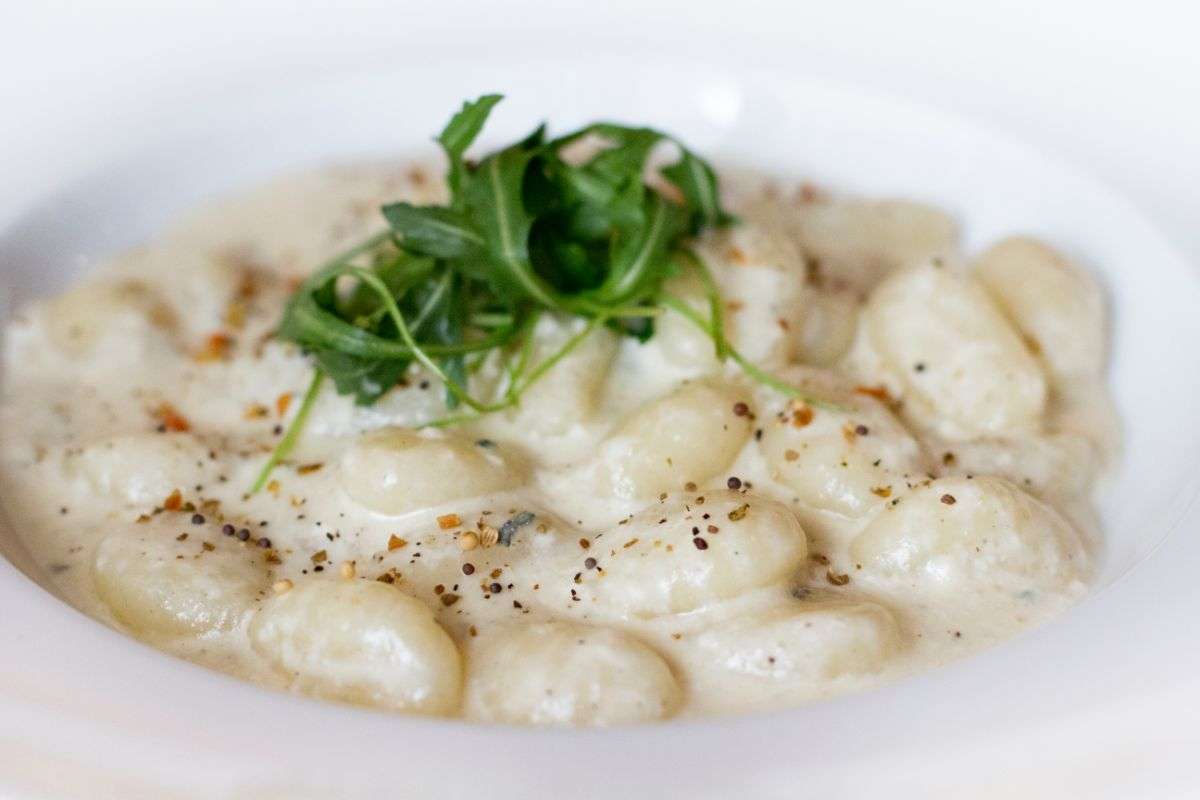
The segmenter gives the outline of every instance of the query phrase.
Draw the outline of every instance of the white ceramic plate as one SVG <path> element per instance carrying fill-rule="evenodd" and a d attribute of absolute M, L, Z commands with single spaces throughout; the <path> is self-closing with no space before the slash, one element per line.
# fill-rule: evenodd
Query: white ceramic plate
<path fill-rule="evenodd" d="M 97 119 L 124 132 L 127 158 L 88 163 L 58 194 L 29 209 L 0 239 L 0 268 L 13 302 L 59 286 L 95 258 L 140 241 L 197 201 L 285 170 L 338 159 L 433 152 L 428 138 L 461 98 L 497 88 L 508 93 L 488 137 L 502 140 L 546 117 L 563 128 L 600 116 L 654 122 L 712 157 L 854 191 L 919 198 L 945 206 L 960 216 L 971 248 L 1018 230 L 1046 238 L 1097 272 L 1111 294 L 1114 319 L 1112 382 L 1125 423 L 1126 459 L 1098 499 L 1109 543 L 1095 595 L 1061 620 L 973 659 L 873 692 L 773 714 L 600 732 L 503 729 L 391 716 L 267 692 L 160 654 L 81 616 L 0 559 L 0 792 L 49 788 L 66 796 L 185 797 L 469 796 L 485 790 L 515 797 L 626 796 L 934 796 L 971 787 L 968 796 L 1040 796 L 1060 780 L 1076 797 L 1171 778 L 1175 787 L 1188 784 L 1181 737 L 1195 733 L 1168 718 L 1170 709 L 1200 700 L 1200 643 L 1178 636 L 1174 614 L 1200 611 L 1200 594 L 1191 584 L 1200 544 L 1170 533 L 1185 519 L 1199 487 L 1200 280 L 1133 207 L 1096 182 L 1031 150 L 950 116 L 781 72 L 713 65 L 703 60 L 614 58 L 431 60 L 414 51 L 363 70 L 312 72 L 251 85 L 228 86 L 173 106 L 170 120 L 155 128 Z M 22 562 L 10 531 L 0 541 L 17 563 Z"/>

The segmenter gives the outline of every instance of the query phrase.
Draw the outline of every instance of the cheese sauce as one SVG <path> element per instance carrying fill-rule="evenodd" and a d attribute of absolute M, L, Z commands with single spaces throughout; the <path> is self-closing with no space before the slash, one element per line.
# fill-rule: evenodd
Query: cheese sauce
<path fill-rule="evenodd" d="M 1095 478 L 1116 455 L 1116 427 L 1103 383 L 1105 342 L 1102 295 L 1090 277 L 1040 242 L 1016 237 L 975 255 L 959 251 L 956 223 L 938 210 L 908 202 L 832 198 L 808 185 L 788 190 L 740 174 L 726 187 L 741 224 L 697 243 L 723 291 L 728 337 L 752 362 L 826 402 L 811 406 L 790 400 L 715 358 L 710 338 L 678 314 L 665 313 L 647 343 L 599 329 L 528 391 L 518 408 L 440 431 L 416 427 L 445 414 L 442 387 L 416 367 L 373 407 L 359 407 L 324 383 L 297 448 L 259 494 L 249 488 L 297 410 L 313 371 L 307 356 L 270 335 L 293 288 L 323 261 L 382 227 L 378 205 L 399 199 L 423 204 L 441 200 L 441 182 L 425 169 L 363 166 L 291 177 L 202 211 L 146 247 L 105 264 L 67 294 L 27 307 L 7 327 L 2 417 L 3 501 L 22 539 L 65 599 L 92 616 L 184 658 L 272 687 L 405 712 L 535 724 L 608 724 L 786 706 L 872 685 L 968 655 L 1060 612 L 1083 595 L 1100 549 L 1088 500 Z M 550 353 L 583 323 L 546 316 L 536 329 L 538 353 Z M 676 277 L 667 288 L 707 314 L 702 285 Z M 501 370 L 493 357 L 475 375 L 476 392 L 500 385 Z"/>

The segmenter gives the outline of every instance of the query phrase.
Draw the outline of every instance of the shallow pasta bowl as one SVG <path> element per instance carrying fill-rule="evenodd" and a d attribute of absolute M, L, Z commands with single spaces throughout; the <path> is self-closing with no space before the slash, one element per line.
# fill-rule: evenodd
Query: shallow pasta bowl
<path fill-rule="evenodd" d="M 834 792 L 935 795 L 958 786 L 992 784 L 998 796 L 1048 786 L 1091 764 L 1072 786 L 1080 793 L 1129 778 L 1128 764 L 1169 756 L 1183 741 L 1171 710 L 1200 701 L 1200 642 L 1178 635 L 1200 606 L 1189 563 L 1200 563 L 1193 501 L 1200 486 L 1200 423 L 1193 411 L 1200 388 L 1200 279 L 1130 205 L 1097 183 L 1027 148 L 940 113 L 779 73 L 675 61 L 634 67 L 619 59 L 428 64 L 414 56 L 404 65 L 258 85 L 181 99 L 158 128 L 105 119 L 101 125 L 126 126 L 128 158 L 92 163 L 56 196 L 31 207 L 0 236 L 0 261 L 10 309 L 29 297 L 60 287 L 89 260 L 136 243 L 203 198 L 293 168 L 325 161 L 398 153 L 433 154 L 426 133 L 458 99 L 496 88 L 509 93 L 491 134 L 501 141 L 546 116 L 564 127 L 601 116 L 652 121 L 717 159 L 790 178 L 812 178 L 847 191 L 918 198 L 948 207 L 963 221 L 968 249 L 1019 231 L 1045 238 L 1102 276 L 1113 311 L 1111 382 L 1124 423 L 1125 458 L 1097 498 L 1107 541 L 1093 595 L 1065 617 L 982 655 L 872 692 L 782 712 L 607 731 L 522 730 L 390 716 L 265 691 L 158 653 L 83 616 L 55 598 L 8 528 L 0 532 L 0 607 L 6 611 L 0 642 L 0 790 L 135 797 L 358 797 L 393 789 L 410 796 L 460 796 L 492 786 L 526 798 L 598 791 L 619 778 L 624 794 L 714 796 Z"/>

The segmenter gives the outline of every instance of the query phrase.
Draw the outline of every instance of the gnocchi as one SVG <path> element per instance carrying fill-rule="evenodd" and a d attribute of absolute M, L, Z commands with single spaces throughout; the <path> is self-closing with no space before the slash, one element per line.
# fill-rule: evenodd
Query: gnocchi
<path fill-rule="evenodd" d="M 870 343 L 897 378 L 914 414 L 929 426 L 956 438 L 1013 431 L 1034 432 L 1042 423 L 1046 405 L 1046 382 L 1042 369 L 988 295 L 973 279 L 933 263 L 894 273 L 873 292 L 866 308 L 865 326 Z"/>
<path fill-rule="evenodd" d="M 796 228 L 801 246 L 820 281 L 845 282 L 862 289 L 870 289 L 892 271 L 935 259 L 948 263 L 957 257 L 958 229 L 953 220 L 940 210 L 923 204 L 899 200 L 861 201 L 853 200 L 833 201 L 818 198 L 816 202 L 802 203 L 796 213 Z"/>
<path fill-rule="evenodd" d="M 1088 558 L 1079 535 L 1053 508 L 1025 493 L 1002 478 L 982 477 L 945 477 L 917 487 L 897 505 L 880 514 L 851 544 L 850 553 L 868 578 L 886 587 L 948 601 L 997 594 L 1014 596 L 1024 592 L 1057 593 L 1076 589 L 1087 573 Z"/>
<path fill-rule="evenodd" d="M 207 449 L 191 433 L 172 433 L 125 434 L 108 437 L 92 442 L 77 450 L 69 450 L 63 454 L 63 471 L 68 480 L 79 483 L 87 491 L 115 499 L 128 506 L 141 506 L 159 504 L 175 490 L 192 482 L 196 476 L 212 474 L 214 465 Z"/>
<path fill-rule="evenodd" d="M 428 607 L 391 586 L 372 580 L 308 580 L 268 601 L 251 622 L 250 639 L 255 649 L 306 691 L 345 702 L 382 707 L 422 714 L 447 714 L 456 710 L 460 701 L 462 677 L 461 657 L 455 644 L 435 621 Z"/>
<path fill-rule="evenodd" d="M 597 537 L 597 566 L 570 588 L 584 612 L 632 619 L 687 612 L 793 577 L 807 554 L 807 540 L 796 517 L 779 503 L 726 491 L 674 494 Z M 576 572 L 578 560 L 573 553 L 563 572 Z"/>
<path fill-rule="evenodd" d="M 117 531 L 103 538 L 96 548 L 92 572 L 97 594 L 115 618 L 141 637 L 196 635 L 231 630 L 257 605 L 268 585 L 266 568 L 261 554 L 226 543 L 216 546 L 207 539 L 179 536 L 176 528 L 160 523 L 140 526 L 131 531 Z"/>
<path fill-rule="evenodd" d="M 879 399 L 847 392 L 839 395 L 837 408 L 815 408 L 799 402 L 786 403 L 778 412 L 768 415 L 762 426 L 761 446 L 773 479 L 789 488 L 804 506 L 855 518 L 861 517 L 884 503 L 895 493 L 899 493 L 907 482 L 923 479 L 929 467 L 920 445 Z"/>
<path fill-rule="evenodd" d="M 741 694 L 761 696 L 759 703 L 763 708 L 779 702 L 796 702 L 826 694 L 834 683 L 878 672 L 901 648 L 901 632 L 890 611 L 877 603 L 831 597 L 779 604 L 759 614 L 735 618 L 689 637 L 681 650 L 684 661 L 717 664 L 717 671 L 694 670 L 707 678 L 698 690 L 720 709 L 732 710 Z"/>
<path fill-rule="evenodd" d="M 744 396 L 734 387 L 706 381 L 696 381 L 685 385 L 670 395 L 653 401 L 636 410 L 602 446 L 592 466 L 596 480 L 609 493 L 620 498 L 651 498 L 661 493 L 680 489 L 687 484 L 706 481 L 729 466 L 752 434 L 749 418 L 734 411 Z"/>
<path fill-rule="evenodd" d="M 683 694 L 666 662 L 648 646 L 629 635 L 615 630 L 562 622 L 549 622 L 499 630 L 472 651 L 463 707 L 467 717 L 481 721 L 524 724 L 601 726 L 660 720 L 676 712 Z"/>
<path fill-rule="evenodd" d="M 428 436 L 401 428 L 386 428 L 366 434 L 350 448 L 342 459 L 340 472 L 342 488 L 350 498 L 364 507 L 381 514 L 398 515 L 459 499 L 489 494 L 513 487 L 521 481 L 522 465 L 499 455 L 494 447 L 485 447 L 454 436 Z"/>
<path fill-rule="evenodd" d="M 1060 254 L 1039 241 L 1023 237 L 1014 237 L 996 244 L 983 253 L 975 263 L 974 273 L 1024 337 L 1029 348 L 1040 357 L 1055 382 L 1094 381 L 1101 376 L 1105 354 L 1104 339 L 1103 304 L 1099 288 L 1094 280 Z"/>

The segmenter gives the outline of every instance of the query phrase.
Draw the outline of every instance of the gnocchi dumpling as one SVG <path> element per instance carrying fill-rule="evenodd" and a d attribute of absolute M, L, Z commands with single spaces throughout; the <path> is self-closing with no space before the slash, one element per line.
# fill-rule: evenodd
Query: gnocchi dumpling
<path fill-rule="evenodd" d="M 686 384 L 671 394 L 653 401 L 636 410 L 616 432 L 601 445 L 595 466 L 597 482 L 613 496 L 626 499 L 654 497 L 663 492 L 677 491 L 690 482 L 701 483 L 717 475 L 732 463 L 751 435 L 751 423 L 748 415 L 735 413 L 735 406 L 745 398 L 733 385 L 697 380 Z"/>
<path fill-rule="evenodd" d="M 761 447 L 770 469 L 772 478 L 792 490 L 799 501 L 806 506 L 854 518 L 860 517 L 901 491 L 906 481 L 924 479 L 928 466 L 920 446 L 883 403 L 874 397 L 845 394 L 837 398 L 839 409 L 814 408 L 798 402 L 790 402 L 778 413 L 766 414 L 762 427 Z"/>
<path fill-rule="evenodd" d="M 985 291 L 971 278 L 934 264 L 928 264 L 893 274 L 873 292 L 864 319 L 870 344 L 903 385 L 906 411 L 954 439 L 973 435 L 1036 430 L 1043 420 L 1046 403 L 1046 384 L 1042 369 Z"/>
<path fill-rule="evenodd" d="M 148 343 L 160 338 L 177 325 L 176 316 L 152 287 L 138 280 L 116 280 L 82 285 L 50 301 L 46 306 L 45 323 L 48 339 L 62 352 L 71 358 L 87 356 L 103 341 L 110 340 L 126 350 L 131 343 Z"/>
<path fill-rule="evenodd" d="M 346 702 L 432 715 L 449 714 L 458 708 L 461 692 L 461 658 L 456 646 L 425 605 L 392 586 L 375 581 L 331 578 L 307 580 L 268 601 L 251 622 L 249 633 L 253 648 L 282 672 L 291 676 L 294 687 L 309 693 Z"/>
<path fill-rule="evenodd" d="M 812 202 L 801 205 L 797 213 L 797 232 L 801 245 L 815 270 L 814 278 L 820 281 L 826 272 L 832 273 L 862 289 L 868 289 L 891 271 L 933 259 L 952 260 L 957 252 L 958 231 L 955 222 L 943 212 L 931 206 L 909 201 L 891 200 L 874 201 L 845 200 L 830 202 Z"/>
<path fill-rule="evenodd" d="M 187 433 L 147 433 L 117 435 L 93 442 L 78 450 L 68 451 L 63 458 L 63 470 L 68 479 L 79 481 L 89 490 L 105 497 L 116 498 L 129 505 L 144 506 L 159 504 L 177 488 L 194 483 L 197 476 L 203 475 L 212 462 L 207 448 L 195 437 Z"/>
<path fill-rule="evenodd" d="M 657 348 L 667 362 L 674 366 L 688 368 L 692 374 L 712 374 L 720 369 L 712 339 L 707 332 L 679 313 L 671 312 L 661 315 L 655 322 L 655 335 L 646 343 L 646 347 Z M 690 270 L 679 275 L 669 278 L 664 285 L 665 292 L 678 298 L 704 319 L 710 318 L 710 309 L 703 282 L 694 271 Z M 724 333 L 729 334 L 727 321 Z"/>
<path fill-rule="evenodd" d="M 448 434 L 421 432 L 400 428 L 384 428 L 363 435 L 347 452 L 341 462 L 340 478 L 343 489 L 352 500 L 373 511 L 383 514 L 396 515 L 427 508 L 458 499 L 484 495 L 515 487 L 525 481 L 525 468 L 516 458 L 504 458 L 499 447 L 490 442 L 487 446 Z"/>
<path fill-rule="evenodd" d="M 992 595 L 1015 597 L 1026 592 L 1060 594 L 1072 592 L 1087 572 L 1088 558 L 1077 531 L 1055 510 L 1000 477 L 946 477 L 923 484 L 880 513 L 851 544 L 851 558 L 863 567 L 857 575 L 891 589 L 948 601 Z"/>
<path fill-rule="evenodd" d="M 1016 236 L 996 244 L 980 256 L 975 265 L 975 275 L 1025 337 L 1030 349 L 1039 354 L 1051 377 L 1057 381 L 1094 380 L 1100 376 L 1104 361 L 1104 308 L 1100 289 L 1091 277 L 1056 251 L 1034 239 Z"/>
<path fill-rule="evenodd" d="M 746 696 L 758 696 L 760 703 L 795 702 L 827 694 L 841 680 L 878 671 L 900 649 L 902 638 L 892 613 L 877 603 L 835 597 L 789 602 L 756 614 L 740 616 L 685 638 L 679 650 L 681 660 L 700 681 L 693 691 L 718 707 L 737 708 Z"/>
<path fill-rule="evenodd" d="M 1073 497 L 1085 493 L 1101 467 L 1100 449 L 1086 436 L 1079 433 L 1062 431 L 1039 436 L 1009 438 L 988 437 L 947 445 L 941 452 L 942 469 L 949 474 L 981 474 L 1002 477 L 1025 490 L 1043 497 Z"/>
<path fill-rule="evenodd" d="M 793 355 L 799 362 L 819 366 L 829 366 L 838 361 L 852 346 L 857 329 L 859 314 L 859 300 L 857 294 L 851 290 L 829 290 L 819 289 L 807 293 L 800 313 L 790 321 Z"/>
<path fill-rule="evenodd" d="M 116 619 L 145 638 L 201 634 L 232 629 L 259 601 L 267 586 L 267 572 L 261 552 L 234 544 L 220 536 L 196 537 L 194 526 L 186 526 L 192 534 L 180 540 L 180 529 L 158 520 L 107 536 L 98 544 L 93 561 L 93 579 L 97 594 Z"/>
<path fill-rule="evenodd" d="M 580 572 L 580 578 L 568 584 L 580 601 L 572 605 L 583 612 L 606 616 L 645 618 L 689 611 L 788 579 L 798 571 L 807 557 L 807 539 L 796 517 L 784 505 L 755 495 L 724 491 L 674 494 L 595 538 L 591 550 L 597 562 L 595 569 L 580 570 L 577 548 L 562 569 L 566 576 Z"/>
<path fill-rule="evenodd" d="M 575 426 L 586 422 L 594 414 L 598 395 L 617 351 L 616 335 L 602 328 L 586 336 L 579 345 L 522 394 L 520 405 L 511 415 L 512 422 L 523 431 L 549 436 L 559 436 L 567 433 Z M 537 363 L 550 356 L 578 331 L 567 325 L 542 331 L 544 338 L 532 363 Z"/>
<path fill-rule="evenodd" d="M 669 667 L 654 650 L 626 633 L 611 629 L 558 621 L 499 629 L 470 652 L 464 704 L 465 715 L 478 721 L 544 725 L 598 726 L 654 721 L 670 716 L 681 703 L 681 691 Z"/>

